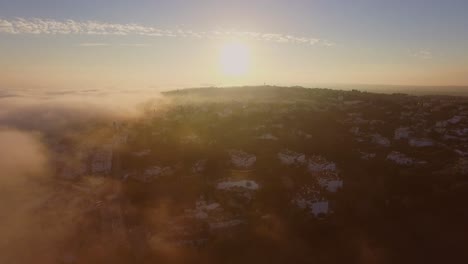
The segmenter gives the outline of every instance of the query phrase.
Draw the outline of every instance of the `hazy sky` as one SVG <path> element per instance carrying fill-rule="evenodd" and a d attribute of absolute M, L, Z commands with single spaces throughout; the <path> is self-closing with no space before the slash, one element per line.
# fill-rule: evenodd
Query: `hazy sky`
<path fill-rule="evenodd" d="M 205 1 L 173 0 L 167 1 L 145 0 L 135 1 L 107 0 L 0 0 L 0 87 L 34 88 L 38 87 L 72 89 L 117 88 L 132 89 L 200 86 L 205 85 L 254 84 L 308 85 L 334 83 L 425 85 L 468 85 L 468 0 L 317 0 Z M 241 43 L 247 51 L 247 62 L 236 62 L 237 53 L 222 61 L 226 54 L 237 50 L 224 50 L 231 43 Z M 249 68 L 238 75 L 229 75 L 221 64 L 231 62 Z"/>

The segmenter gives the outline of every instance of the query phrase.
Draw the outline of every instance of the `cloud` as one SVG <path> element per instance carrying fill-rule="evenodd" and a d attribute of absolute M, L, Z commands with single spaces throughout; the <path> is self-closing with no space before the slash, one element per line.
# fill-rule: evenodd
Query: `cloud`
<path fill-rule="evenodd" d="M 0 165 L 0 232 L 0 263 L 90 263 L 107 262 L 95 260 L 102 251 L 116 252 L 116 249 L 111 250 L 115 241 L 108 233 L 82 232 L 90 230 L 84 228 L 97 219 L 88 213 L 94 210 L 93 203 L 113 190 L 108 191 L 105 187 L 110 185 L 114 186 L 120 184 L 110 179 L 99 178 L 102 188 L 91 189 L 93 183 L 87 183 L 90 177 L 84 177 L 77 181 L 67 181 L 57 176 L 60 167 L 58 161 L 71 167 L 75 166 L 75 150 L 79 148 L 101 143 L 101 129 L 108 127 L 115 121 L 126 121 L 137 117 L 140 112 L 140 102 L 146 102 L 151 97 L 157 97 L 151 93 L 135 92 L 129 94 L 111 89 L 107 90 L 59 90 L 13 89 L 0 92 L 10 96 L 0 98 Z M 73 247 L 77 241 L 87 241 L 85 246 Z M 95 247 L 99 249 L 102 245 L 106 245 L 106 250 L 92 251 Z M 119 262 L 109 255 L 107 259 L 114 263 Z"/>
<path fill-rule="evenodd" d="M 202 39 L 235 38 L 241 38 L 258 40 L 270 42 L 326 46 L 327 47 L 335 45 L 334 43 L 328 40 L 310 37 L 288 35 L 288 34 L 241 31 L 220 30 L 210 31 L 201 31 L 185 30 L 181 29 L 173 30 L 164 29 L 132 23 L 126 24 L 120 24 L 95 21 L 77 21 L 69 19 L 63 21 L 51 19 L 32 18 L 28 19 L 22 18 L 16 18 L 10 20 L 0 19 L 0 33 L 13 34 L 35 34 L 58 35 L 109 35 L 120 36 L 137 35 L 151 37 L 173 37 Z"/>
<path fill-rule="evenodd" d="M 95 43 L 89 42 L 91 43 L 86 42 L 88 43 L 82 43 L 78 44 L 78 46 L 83 47 L 105 47 L 112 46 L 131 47 L 137 47 L 135 48 L 142 47 L 148 47 L 152 46 L 150 44 L 138 43 L 123 43 L 119 44 L 101 43 Z"/>
<path fill-rule="evenodd" d="M 107 262 L 103 261 L 94 262 L 100 254 L 88 251 L 106 245 L 106 249 L 101 251 L 114 252 L 118 251 L 114 247 L 116 239 L 110 232 L 90 232 L 85 228 L 97 220 L 89 212 L 94 210 L 93 201 L 107 195 L 119 191 L 119 183 L 109 179 L 85 177 L 78 181 L 70 182 L 53 176 L 53 163 L 57 155 L 52 153 L 45 139 L 37 133 L 8 128 L 0 128 L 0 205 L 2 216 L 0 220 L 0 263 L 35 263 L 39 264 L 54 263 L 96 263 Z M 110 255 L 105 258 L 113 263 L 118 263 L 117 259 Z M 76 243 L 81 241 L 87 241 L 85 246 L 73 247 Z M 101 183 L 97 188 L 92 188 L 93 180 Z M 116 186 L 109 190 L 105 186 Z M 93 195 L 88 194 L 92 189 Z"/>
<path fill-rule="evenodd" d="M 433 58 L 433 53 L 428 50 L 419 50 L 412 53 L 412 56 L 421 59 L 428 60 Z"/>
<path fill-rule="evenodd" d="M 148 47 L 152 46 L 150 44 L 136 43 L 124 43 L 120 44 L 120 46 L 129 47 Z"/>
<path fill-rule="evenodd" d="M 79 46 L 84 47 L 93 47 L 104 46 L 108 46 L 111 44 L 105 43 L 80 43 Z"/>
<path fill-rule="evenodd" d="M 11 184 L 24 183 L 29 176 L 36 176 L 45 172 L 46 160 L 43 148 L 34 136 L 27 133 L 11 129 L 0 128 L 0 154 L 0 170 L 2 173 L 0 177 L 0 181 L 2 185 Z"/>
<path fill-rule="evenodd" d="M 34 132 L 0 127 L 0 205 L 2 216 L 0 220 L 0 232 L 2 236 L 0 240 L 0 263 L 59 263 L 63 241 L 74 234 L 76 227 L 76 220 L 82 211 L 73 202 L 73 194 L 59 189 L 52 176 L 49 152 L 40 135 Z"/>

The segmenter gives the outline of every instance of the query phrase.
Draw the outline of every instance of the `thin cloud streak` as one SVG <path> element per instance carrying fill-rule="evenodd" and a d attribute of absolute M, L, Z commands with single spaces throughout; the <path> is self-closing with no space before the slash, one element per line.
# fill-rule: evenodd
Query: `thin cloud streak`
<path fill-rule="evenodd" d="M 150 44 L 136 43 L 123 43 L 119 44 L 101 43 L 95 43 L 91 42 L 89 43 L 82 43 L 78 44 L 78 46 L 83 47 L 107 47 L 111 46 L 130 47 L 137 47 L 135 48 L 142 47 L 148 47 L 152 46 Z"/>
<path fill-rule="evenodd" d="M 13 34 L 35 34 L 58 35 L 108 35 L 121 36 L 136 35 L 152 37 L 185 37 L 203 39 L 241 38 L 258 40 L 270 42 L 328 46 L 334 46 L 335 44 L 328 40 L 317 38 L 297 36 L 275 33 L 267 33 L 244 31 L 227 31 L 223 30 L 209 31 L 202 31 L 184 30 L 180 29 L 174 30 L 160 29 L 155 27 L 139 25 L 134 23 L 126 24 L 119 24 L 94 21 L 77 21 L 69 19 L 62 21 L 51 19 L 32 18 L 28 19 L 22 18 L 17 18 L 9 20 L 0 18 L 0 33 Z"/>
<path fill-rule="evenodd" d="M 137 43 L 131 44 L 133 43 L 122 43 L 124 44 L 120 44 L 120 46 L 127 47 L 148 47 L 152 46 L 149 44 Z"/>
<path fill-rule="evenodd" d="M 110 46 L 110 44 L 106 43 L 80 43 L 79 46 L 84 47 L 95 47 L 106 46 Z"/>
<path fill-rule="evenodd" d="M 421 50 L 413 52 L 412 56 L 420 59 L 429 60 L 433 58 L 433 53 L 428 50 Z"/>

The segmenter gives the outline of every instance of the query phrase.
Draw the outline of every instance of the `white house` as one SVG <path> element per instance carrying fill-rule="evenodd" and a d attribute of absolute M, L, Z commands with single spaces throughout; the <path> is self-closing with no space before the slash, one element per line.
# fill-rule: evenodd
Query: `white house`
<path fill-rule="evenodd" d="M 386 159 L 400 165 L 412 165 L 414 162 L 414 160 L 406 155 L 402 153 L 396 151 L 392 151 L 392 152 L 388 154 Z"/>
<path fill-rule="evenodd" d="M 256 156 L 252 154 L 249 154 L 243 151 L 239 150 L 230 150 L 229 153 L 231 157 L 231 163 L 235 166 L 241 168 L 247 168 L 251 167 L 255 164 L 256 160 Z"/>
<path fill-rule="evenodd" d="M 306 158 L 305 154 L 299 153 L 294 152 L 289 150 L 284 150 L 277 154 L 277 155 L 281 162 L 282 163 L 286 165 L 301 165 L 306 163 Z"/>

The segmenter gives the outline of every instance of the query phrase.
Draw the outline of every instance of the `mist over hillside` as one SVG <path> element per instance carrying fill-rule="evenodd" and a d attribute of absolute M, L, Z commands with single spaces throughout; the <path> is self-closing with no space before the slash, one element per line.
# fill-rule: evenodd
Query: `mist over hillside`
<path fill-rule="evenodd" d="M 408 263 L 423 260 L 428 263 L 465 258 L 467 211 L 463 202 L 466 198 L 468 101 L 464 97 L 444 96 L 417 96 L 295 87 L 246 86 L 229 88 L 202 88 L 175 90 L 161 93 L 149 92 L 132 93 L 87 91 L 73 93 L 11 94 L 1 97 L 0 126 L 0 157 L 2 218 L 0 224 L 3 237 L 0 241 L 1 263 L 155 263 L 218 263 L 227 260 L 246 263 L 270 262 L 319 263 L 351 262 L 356 263 Z"/>

